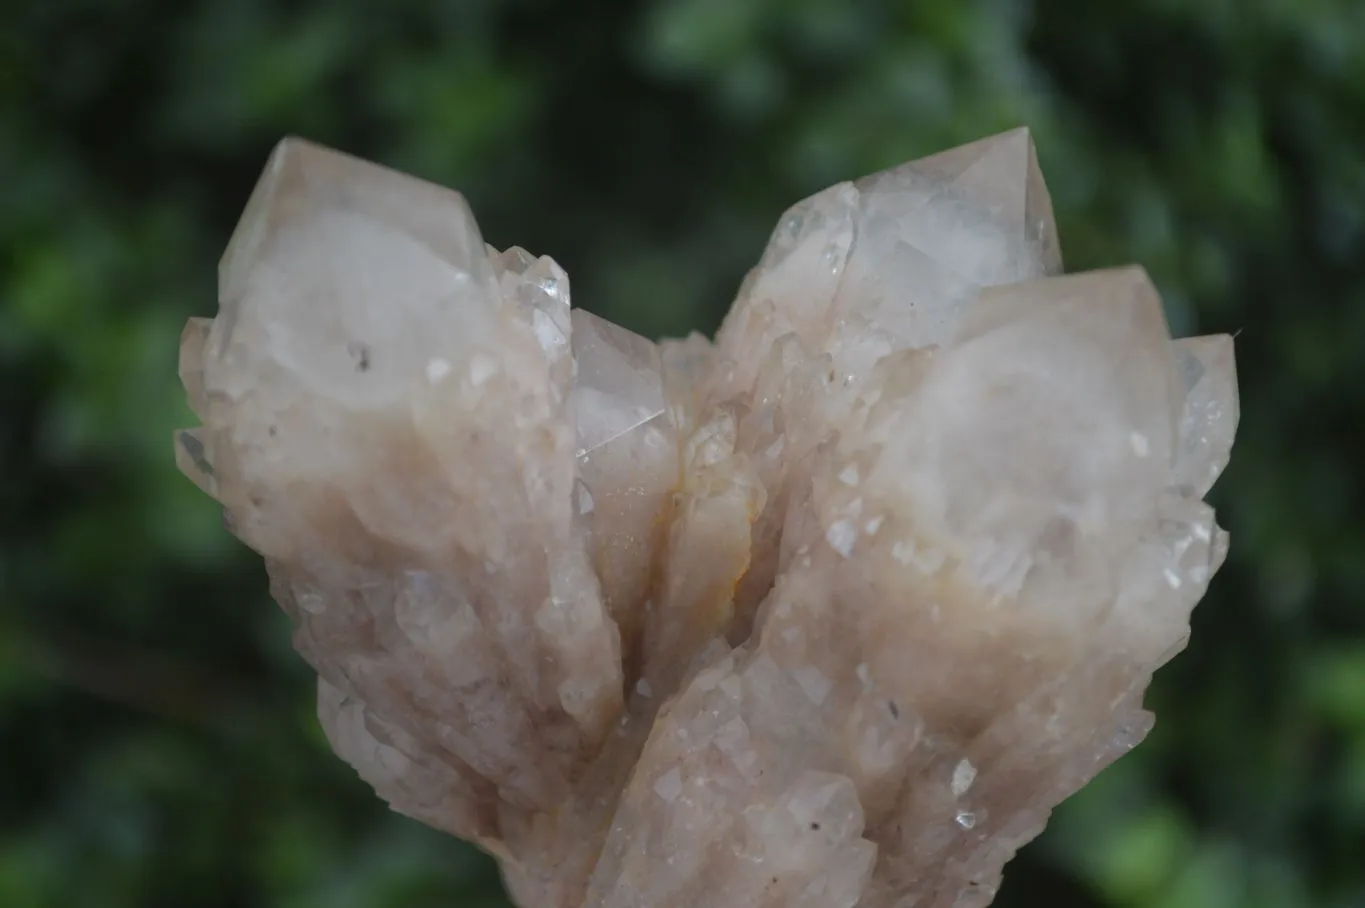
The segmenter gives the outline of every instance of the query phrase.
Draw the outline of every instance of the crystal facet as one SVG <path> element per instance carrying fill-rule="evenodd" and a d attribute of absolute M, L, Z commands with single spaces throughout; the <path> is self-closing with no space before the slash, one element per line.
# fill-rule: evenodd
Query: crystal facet
<path fill-rule="evenodd" d="M 713 344 L 700 336 L 657 344 L 570 305 L 568 277 L 551 259 L 487 247 L 459 194 L 293 139 L 277 147 L 222 260 L 218 317 L 191 320 L 182 339 L 180 374 L 201 427 L 176 433 L 177 464 L 223 506 L 233 532 L 266 557 L 274 595 L 296 622 L 295 645 L 319 672 L 319 715 L 331 745 L 398 811 L 477 843 L 499 858 L 511 896 L 527 908 L 909 908 L 968 908 L 992 901 L 1008 857 L 1041 830 L 1051 808 L 1140 741 L 1152 724 L 1140 701 L 1153 671 L 1185 645 L 1190 614 L 1228 550 L 1203 497 L 1227 462 L 1239 411 L 1231 340 L 1223 336 L 1171 341 L 1156 288 L 1138 267 L 1063 276 L 1052 210 L 1029 132 L 1019 129 L 822 191 L 786 212 Z"/>

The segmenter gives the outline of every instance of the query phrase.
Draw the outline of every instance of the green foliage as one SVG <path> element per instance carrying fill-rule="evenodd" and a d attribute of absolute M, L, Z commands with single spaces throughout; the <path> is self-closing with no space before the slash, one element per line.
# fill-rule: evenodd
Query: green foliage
<path fill-rule="evenodd" d="M 1237 331 L 1244 407 L 1239 449 L 1215 497 L 1234 540 L 1231 561 L 1196 614 L 1192 647 L 1161 674 L 1149 701 L 1161 719 L 1151 739 L 1060 810 L 1047 834 L 1011 866 L 1000 904 L 1177 908 L 1365 906 L 1365 488 L 1365 5 L 1353 0 L 919 0 L 585 0 L 577 3 L 318 0 L 11 0 L 0 38 L 0 469 L 0 904 L 8 908 L 247 906 L 358 908 L 505 905 L 487 859 L 390 813 L 328 751 L 313 721 L 310 676 L 289 648 L 286 623 L 268 601 L 260 563 L 228 537 L 212 504 L 173 471 L 169 431 L 191 421 L 175 379 L 176 336 L 186 316 L 214 311 L 214 263 L 272 143 L 297 132 L 465 190 L 491 242 L 553 254 L 572 274 L 577 301 L 650 335 L 713 328 L 783 206 L 827 184 L 1025 122 L 1034 129 L 1072 270 L 1140 261 L 1155 275 L 1178 332 Z"/>

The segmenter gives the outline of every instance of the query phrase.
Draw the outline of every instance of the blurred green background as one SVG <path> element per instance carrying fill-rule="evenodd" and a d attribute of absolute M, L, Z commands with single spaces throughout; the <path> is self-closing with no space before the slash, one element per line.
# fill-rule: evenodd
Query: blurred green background
<path fill-rule="evenodd" d="M 822 186 L 1022 123 L 1034 128 L 1071 270 L 1140 261 L 1161 285 L 1177 333 L 1237 331 L 1244 405 L 1239 448 L 1214 497 L 1233 539 L 1232 557 L 1195 616 L 1192 647 L 1161 673 L 1149 701 L 1160 717 L 1153 737 L 1058 812 L 1050 829 L 1009 868 L 999 905 L 1062 908 L 1365 907 L 1365 25 L 1365 3 L 1342 0 L 657 0 L 653 2 L 136 0 L 9 0 L 0 16 L 0 758 L 0 908 L 277 906 L 281 908 L 466 908 L 505 905 L 492 865 L 466 847 L 390 814 L 327 748 L 314 722 L 311 677 L 289 648 L 285 619 L 267 598 L 262 565 L 228 535 L 214 506 L 173 470 L 170 430 L 192 422 L 175 379 L 176 340 L 186 317 L 215 311 L 215 262 L 273 142 L 295 132 L 463 189 L 492 242 L 554 255 L 571 273 L 577 302 L 651 335 L 713 328 L 784 206 Z"/>

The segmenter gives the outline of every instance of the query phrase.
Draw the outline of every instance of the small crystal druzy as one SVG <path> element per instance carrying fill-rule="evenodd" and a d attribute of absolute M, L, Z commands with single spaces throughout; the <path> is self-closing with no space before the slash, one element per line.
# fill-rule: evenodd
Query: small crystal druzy
<path fill-rule="evenodd" d="M 713 344 L 700 336 L 656 344 L 570 305 L 568 278 L 551 259 L 488 248 L 459 194 L 295 139 L 277 147 L 221 262 L 219 316 L 192 320 L 182 342 L 180 374 L 203 426 L 177 434 L 180 467 L 224 507 L 234 532 L 266 559 L 274 595 L 295 620 L 297 648 L 319 672 L 319 714 L 333 746 L 397 810 L 479 844 L 499 858 L 512 897 L 528 908 L 968 908 L 992 901 L 1006 860 L 1041 830 L 1051 809 L 1142 738 L 1152 723 L 1140 700 L 1154 670 L 1184 645 L 1190 613 L 1228 549 L 1203 497 L 1227 461 L 1239 412 L 1230 338 L 1171 340 L 1153 284 L 1138 267 L 1063 276 L 1051 206 L 1028 131 L 1019 129 L 821 192 L 786 213 Z"/>

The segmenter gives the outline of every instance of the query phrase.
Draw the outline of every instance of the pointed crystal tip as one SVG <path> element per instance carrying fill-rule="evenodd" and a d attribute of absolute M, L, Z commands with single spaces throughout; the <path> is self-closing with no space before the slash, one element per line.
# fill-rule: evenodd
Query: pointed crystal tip
<path fill-rule="evenodd" d="M 1056 275 L 1062 273 L 1062 259 L 1051 200 L 1039 163 L 1031 131 L 1026 127 L 1019 127 L 910 162 L 885 173 L 915 173 L 943 184 L 986 210 L 1012 233 L 1023 238 L 1034 250 L 1042 266 L 1042 274 Z"/>
<path fill-rule="evenodd" d="M 992 210 L 1022 233 L 1037 250 L 1046 274 L 1061 274 L 1063 267 L 1061 250 L 1050 196 L 1040 167 L 1032 134 L 1028 127 L 1020 127 L 915 161 L 911 166 L 936 175 Z"/>
<path fill-rule="evenodd" d="M 280 233 L 330 218 L 359 217 L 404 235 L 450 265 L 483 279 L 490 269 L 476 223 L 463 197 L 457 192 L 294 136 L 278 142 L 267 162 L 220 263 L 220 300 L 237 299 Z"/>

